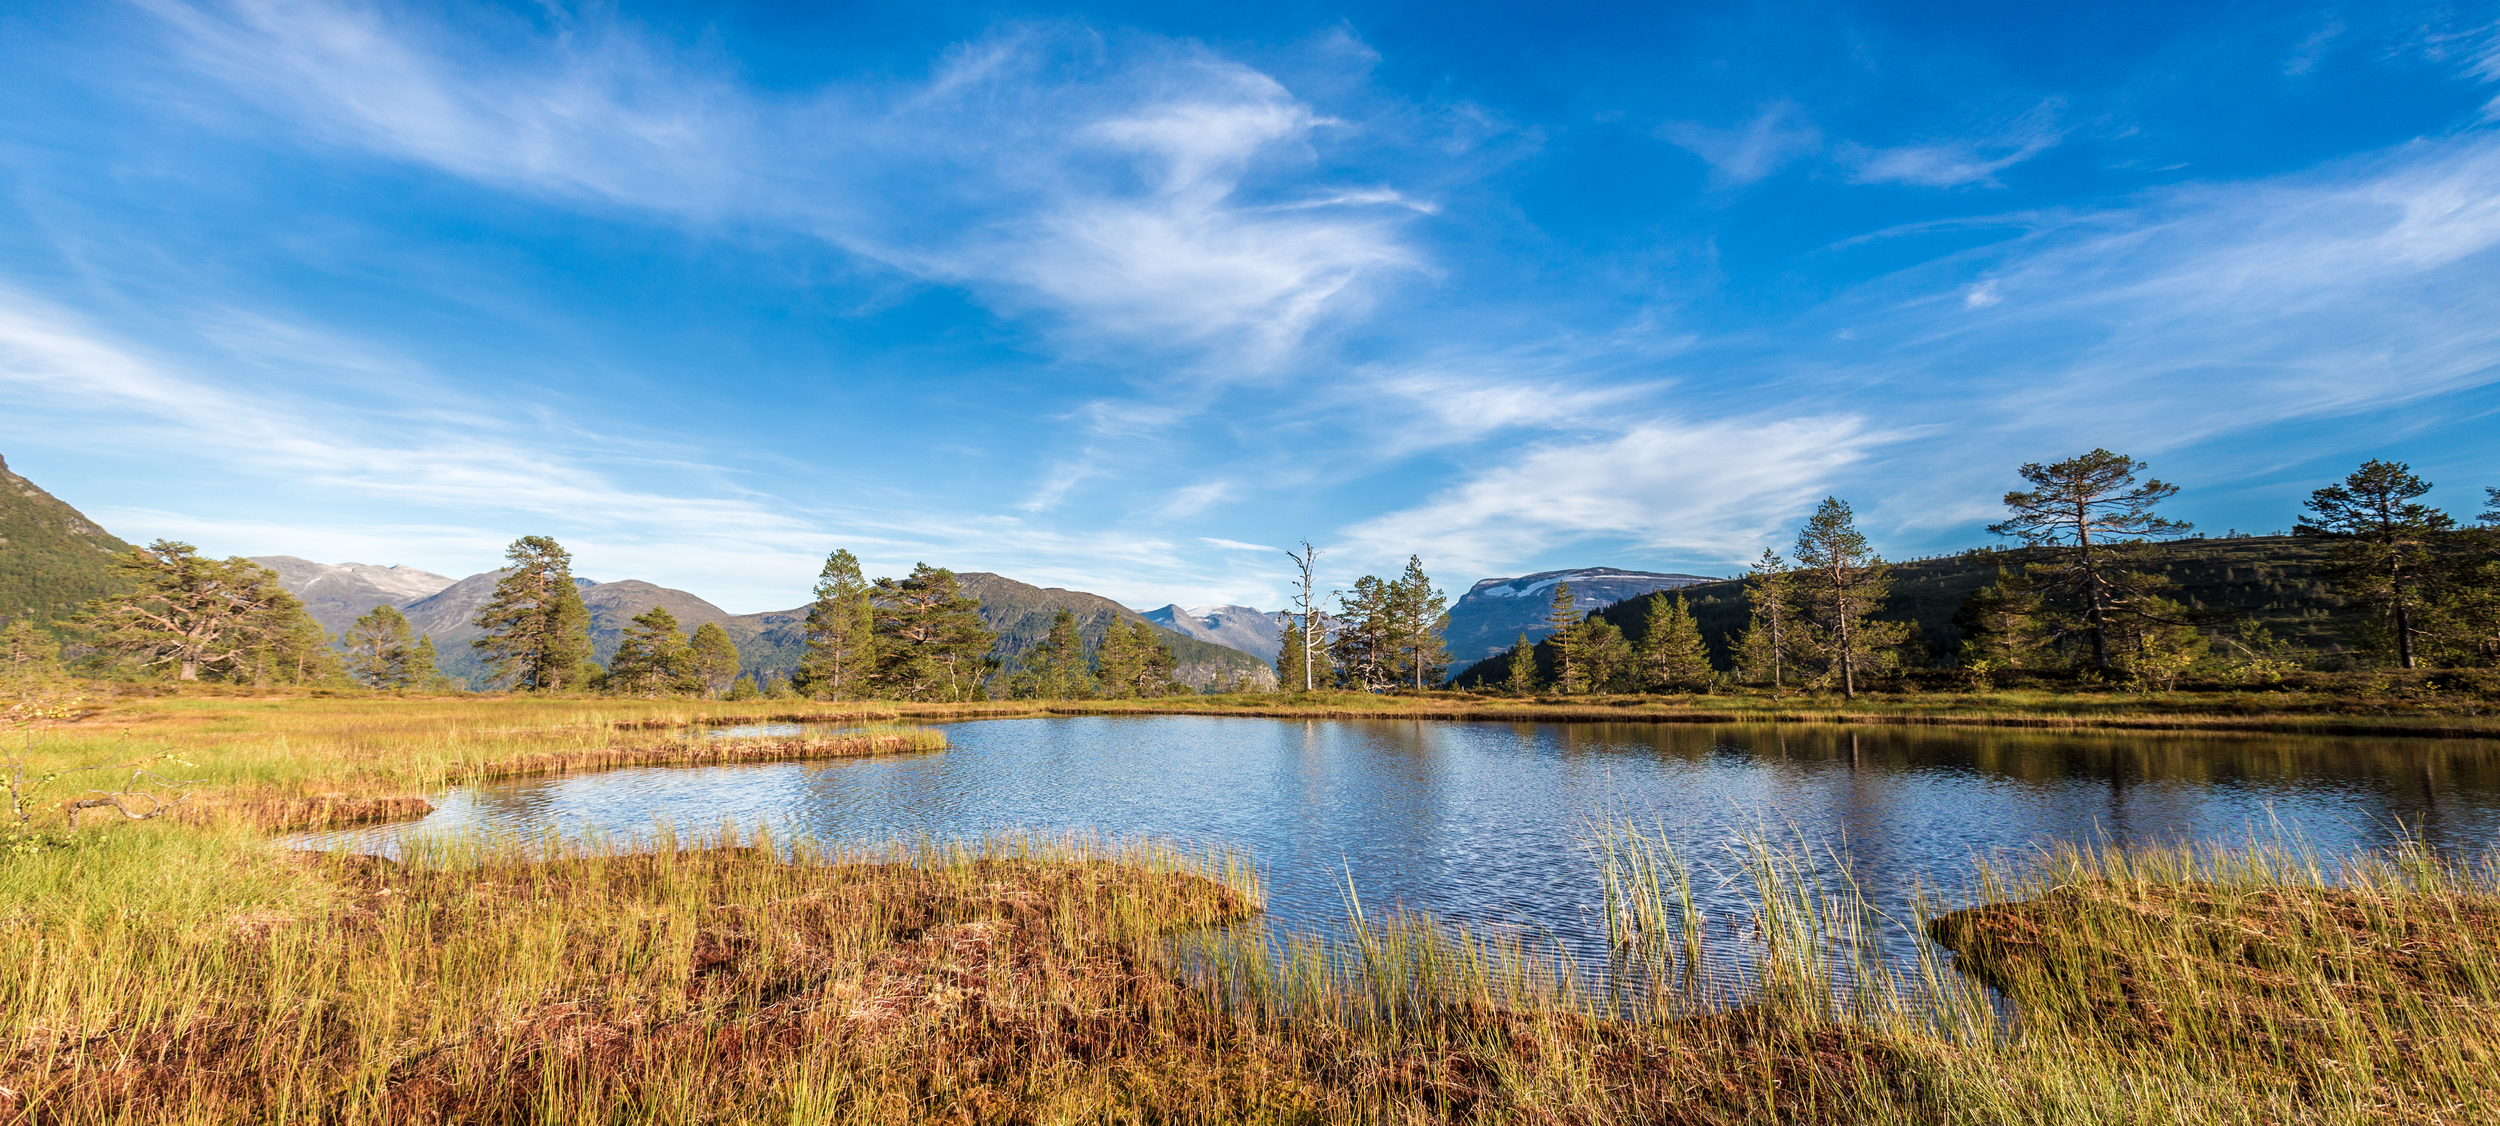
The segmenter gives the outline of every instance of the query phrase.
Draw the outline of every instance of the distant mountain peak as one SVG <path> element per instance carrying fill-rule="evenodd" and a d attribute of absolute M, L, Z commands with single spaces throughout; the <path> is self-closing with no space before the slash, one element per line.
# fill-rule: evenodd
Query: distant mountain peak
<path fill-rule="evenodd" d="M 1258 656 L 1271 664 L 1282 649 L 1282 631 L 1273 614 L 1250 607 L 1236 606 L 1190 606 L 1169 605 L 1141 614 L 1146 620 L 1183 635 Z"/>
<path fill-rule="evenodd" d="M 1641 583 L 1651 580 L 1672 580 L 1671 585 L 1688 585 L 1692 583 L 1714 581 L 1714 577 L 1675 573 L 1659 573 L 1603 567 L 1592 567 L 1543 572 L 1519 577 L 1482 579 L 1470 588 L 1469 595 L 1483 594 L 1488 597 L 1519 597 L 1551 590 L 1556 584 L 1568 582 L 1585 586 L 1598 583 Z"/>
<path fill-rule="evenodd" d="M 1507 649 L 1522 632 L 1534 641 L 1550 632 L 1546 625 L 1554 587 L 1567 582 L 1572 587 L 1572 609 L 1581 613 L 1658 591 L 1715 580 L 1708 576 L 1640 571 L 1609 567 L 1583 567 L 1479 580 L 1452 606 L 1445 637 L 1456 668 Z"/>

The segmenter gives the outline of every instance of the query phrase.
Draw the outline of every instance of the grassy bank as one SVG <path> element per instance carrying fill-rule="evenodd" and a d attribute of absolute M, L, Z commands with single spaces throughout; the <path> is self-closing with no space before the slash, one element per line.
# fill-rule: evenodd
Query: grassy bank
<path fill-rule="evenodd" d="M 283 802 L 378 802 L 470 777 L 721 753 L 682 735 L 691 721 L 959 719 L 974 710 L 610 701 L 167 698 L 124 703 L 31 743 L 47 765 L 174 755 L 203 784 L 200 817 L 90 826 L 0 854 L 0 1110 L 0 1123 L 303 1121 L 619 1122 L 1380 1121 L 1996 1123 L 2472 1122 L 2500 1113 L 2500 875 L 2489 862 L 2401 848 L 2335 867 L 2291 849 L 2059 853 L 2023 870 L 1953 873 L 1911 918 L 1874 912 L 1838 863 L 1756 841 L 1707 869 L 1632 825 L 1595 833 L 1588 879 L 1603 895 L 1614 954 L 1606 966 L 1560 967 L 1551 952 L 1354 901 L 1343 942 L 1274 934 L 1259 925 L 1260 887 L 1236 859 L 1068 839 L 846 853 L 802 841 L 691 839 L 633 855 L 549 843 L 524 852 L 437 845 L 398 862 L 282 853 L 266 844 Z M 1704 916 L 1692 892 L 1706 880 L 1752 889 L 1745 912 Z M 1929 933 L 1958 956 L 1884 961 L 1908 933 Z M 1315 715 L 1344 703 L 1476 706 L 1459 698 L 1300 700 Z M 762 739 L 728 753 L 781 756 L 832 750 Z M 2009 1026 L 1976 983 L 1985 981 L 2021 1010 Z M 1193 701 L 1230 715 L 1273 696 Z"/>
<path fill-rule="evenodd" d="M 2373 692 L 2253 690 L 2155 694 L 2021 690 L 1866 693 L 1851 701 L 1832 694 L 1775 693 L 1745 689 L 1687 695 L 1513 697 L 1446 691 L 1384 695 L 1357 692 L 1257 693 L 1147 699 L 926 704 L 863 702 L 894 719 L 935 720 L 1003 715 L 1196 714 L 1307 718 L 1401 718 L 1538 722 L 1753 724 L 1781 723 L 1966 726 L 2053 729 L 2156 730 L 2447 738 L 2500 738 L 2500 701 L 2413 684 Z"/>
<path fill-rule="evenodd" d="M 198 695 L 100 701 L 76 722 L 41 725 L 12 736 L 0 748 L 0 763 L 23 758 L 34 777 L 74 769 L 38 795 L 48 804 L 92 789 L 122 786 L 137 763 L 166 780 L 193 783 L 179 816 L 196 821 L 232 820 L 259 829 L 300 828 L 402 817 L 425 812 L 424 797 L 453 785 L 490 778 L 631 766 L 823 759 L 940 750 L 946 745 L 941 732 L 893 724 L 894 713 L 836 706 L 811 709 L 812 720 L 853 725 L 852 729 L 818 736 L 709 739 L 689 736 L 688 726 L 705 719 L 725 724 L 765 720 L 790 709 L 666 701 L 515 697 L 247 696 Z"/>
<path fill-rule="evenodd" d="M 1702 918 L 1684 894 L 1698 874 L 1654 838 L 1619 829 L 1601 839 L 1596 868 L 1616 917 L 1615 990 L 1588 988 L 1536 951 L 1373 908 L 1336 945 L 1261 933 L 1258 884 L 1228 859 L 1070 841 L 1011 840 L 874 855 L 693 840 L 635 856 L 553 846 L 523 854 L 437 849 L 404 862 L 277 854 L 245 835 L 156 822 L 0 863 L 0 1122 L 1308 1122 L 2055 1123 L 2472 1122 L 2500 1111 L 2500 895 L 2489 870 L 2399 849 L 2332 875 L 2292 852 L 2068 854 L 2021 874 L 1974 873 L 1975 905 L 1925 921 L 1874 916 L 1836 871 L 1758 844 L 1738 864 L 1758 893 L 1747 918 Z M 1940 959 L 1886 968 L 1864 953 L 1885 926 L 1927 926 L 2024 1010 L 2013 1028 Z"/>

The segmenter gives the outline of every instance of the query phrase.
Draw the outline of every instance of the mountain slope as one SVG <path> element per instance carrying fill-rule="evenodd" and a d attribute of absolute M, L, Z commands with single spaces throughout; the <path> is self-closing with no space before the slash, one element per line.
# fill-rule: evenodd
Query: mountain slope
<path fill-rule="evenodd" d="M 61 621 L 86 601 L 121 589 L 110 570 L 112 556 L 130 547 L 70 506 L 10 470 L 0 459 L 0 623 L 26 616 L 45 624 Z"/>
<path fill-rule="evenodd" d="M 1272 664 L 1282 649 L 1284 624 L 1291 616 L 1237 606 L 1184 607 L 1169 605 L 1141 614 L 1146 620 L 1174 632 L 1257 656 Z"/>
<path fill-rule="evenodd" d="M 1535 641 L 1550 632 L 1544 625 L 1557 582 L 1571 584 L 1574 609 L 1581 613 L 1660 590 L 1711 582 L 1706 576 L 1644 572 L 1598 567 L 1544 572 L 1513 578 L 1488 578 L 1478 582 L 1450 608 L 1445 638 L 1454 668 L 1508 650 L 1522 631 Z"/>
<path fill-rule="evenodd" d="M 407 569 L 315 564 L 291 557 L 262 557 L 301 598 L 309 591 L 334 593 L 348 622 L 381 602 L 349 606 L 381 591 L 376 580 L 397 581 L 404 590 L 439 581 L 444 585 L 421 597 L 396 602 L 416 631 L 434 638 L 441 672 L 483 689 L 492 682 L 471 643 L 483 633 L 473 622 L 506 570 L 489 571 L 455 581 Z M 706 621 L 720 625 L 739 648 L 742 672 L 762 678 L 793 674 L 804 652 L 806 608 L 734 616 L 694 594 L 639 580 L 597 582 L 576 577 L 588 610 L 594 658 L 604 664 L 611 660 L 632 619 L 656 606 L 667 608 L 688 635 Z M 994 653 L 1009 662 L 1046 635 L 1056 610 L 1064 606 L 1076 614 L 1085 640 L 1098 645 L 1110 622 L 1148 619 L 1108 599 L 1084 592 L 1039 588 L 989 573 L 969 572 L 957 575 L 967 595 L 980 600 L 983 624 L 999 636 Z M 1174 650 L 1180 680 L 1195 687 L 1246 679 L 1272 685 L 1273 669 L 1260 657 L 1156 626 Z"/>
<path fill-rule="evenodd" d="M 468 576 L 433 594 L 400 607 L 415 631 L 432 637 L 438 654 L 437 667 L 443 675 L 466 681 L 472 689 L 493 688 L 492 679 L 470 643 L 484 633 L 473 622 L 478 611 L 492 599 L 497 581 L 510 570 L 501 569 Z M 574 582 L 583 590 L 586 604 L 589 591 L 601 584 L 577 577 Z M 594 645 L 597 623 L 594 613 Z"/>
<path fill-rule="evenodd" d="M 1039 588 L 989 573 L 967 572 L 957 575 L 967 594 L 982 601 L 981 617 L 999 639 L 993 653 L 1009 663 L 1046 636 L 1055 613 L 1062 607 L 1071 611 L 1088 645 L 1098 645 L 1112 622 L 1148 621 L 1174 650 L 1178 679 L 1196 689 L 1245 677 L 1255 684 L 1272 687 L 1275 673 L 1268 662 L 1249 653 L 1178 632 L 1103 596 L 1060 588 Z"/>
<path fill-rule="evenodd" d="M 612 659 L 631 620 L 655 607 L 666 607 L 688 637 L 703 623 L 719 624 L 739 649 L 742 672 L 760 677 L 776 671 L 786 677 L 796 666 L 805 609 L 770 614 L 734 616 L 694 594 L 640 580 L 601 582 L 576 578 L 591 619 L 589 633 L 595 659 L 604 665 Z M 481 688 L 489 683 L 487 672 L 471 643 L 482 634 L 472 620 L 492 596 L 495 584 L 508 570 L 476 574 L 404 608 L 414 627 L 435 637 L 443 672 Z M 786 637 L 767 636 L 776 625 L 785 627 Z"/>
<path fill-rule="evenodd" d="M 250 560 L 279 573 L 281 585 L 302 600 L 311 616 L 335 635 L 344 633 L 355 620 L 382 604 L 401 608 L 453 586 L 454 579 L 405 566 L 380 567 L 358 563 L 322 564 L 291 556 L 258 556 Z"/>

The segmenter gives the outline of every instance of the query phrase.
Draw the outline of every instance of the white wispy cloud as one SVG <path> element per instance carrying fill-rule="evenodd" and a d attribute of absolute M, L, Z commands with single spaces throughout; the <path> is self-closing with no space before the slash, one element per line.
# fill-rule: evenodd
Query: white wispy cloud
<path fill-rule="evenodd" d="M 1658 135 L 1692 152 L 1710 164 L 1715 175 L 1737 185 L 1758 181 L 1794 159 L 1821 150 L 1822 134 L 1792 102 L 1782 101 L 1769 107 L 1744 125 L 1721 130 L 1688 122 L 1671 122 L 1659 127 Z"/>
<path fill-rule="evenodd" d="M 1969 526 L 2019 463 L 2103 446 L 2178 460 L 2227 437 L 2318 420 L 2402 413 L 2500 377 L 2500 139 L 2488 131 L 2418 142 L 2292 176 L 2162 190 L 2121 211 L 2028 217 L 2018 237 L 1897 275 L 1818 312 L 1806 325 L 1849 325 L 1865 359 L 1813 358 L 1808 393 L 1844 401 L 1883 388 L 1869 416 L 1894 427 L 1952 417 L 1951 436 L 1908 442 L 1870 458 L 1860 474 L 1877 483 L 1859 512 L 1893 528 Z M 2386 430 L 2375 423 L 2304 436 L 2304 456 L 2374 453 Z M 2217 462 L 2219 473 L 2257 471 Z"/>
<path fill-rule="evenodd" d="M 1347 529 L 1345 538 L 1359 559 L 1395 559 L 1416 552 L 1438 569 L 1481 572 L 1569 545 L 1596 540 L 1616 541 L 1642 551 L 1682 558 L 1740 560 L 1749 556 L 1818 498 L 1837 474 L 1891 437 L 1851 415 L 1705 420 L 1649 418 L 1597 440 L 1546 444 L 1471 476 L 1419 505 L 1368 520 Z"/>
<path fill-rule="evenodd" d="M 0 288 L 0 441 L 30 441 L 33 429 L 76 425 L 83 440 L 120 449 L 168 451 L 153 460 L 173 473 L 194 465 L 222 484 L 198 509 L 102 504 L 89 512 L 121 535 L 188 539 L 218 551 L 417 565 L 459 576 L 497 566 L 504 545 L 520 533 L 555 533 L 572 550 L 583 575 L 603 579 L 642 578 L 689 590 L 737 613 L 782 608 L 800 601 L 825 553 L 837 545 L 856 550 L 872 574 L 900 574 L 922 561 L 1110 594 L 1151 606 L 1173 597 L 1255 602 L 1272 596 L 1277 568 L 1202 560 L 1151 529 L 1091 528 L 1069 531 L 1014 515 L 949 510 L 924 497 L 896 496 L 889 505 L 801 503 L 758 489 L 706 488 L 705 466 L 664 461 L 672 451 L 612 432 L 584 442 L 515 405 L 476 401 L 408 412 L 396 401 L 359 409 L 332 395 L 299 395 L 277 387 L 318 379 L 296 365 L 335 355 L 354 361 L 333 376 L 353 380 L 377 369 L 402 379 L 425 374 L 406 360 L 284 321 L 222 311 L 197 328 L 202 339 L 235 340 L 234 323 L 259 326 L 235 357 L 175 357 L 125 344 L 78 315 L 23 292 Z M 272 493 L 298 498 L 279 519 L 253 497 Z M 655 463 L 675 489 L 642 485 Z M 276 358 L 272 340 L 300 347 L 297 355 Z M 239 358 L 248 370 L 237 374 L 221 365 Z"/>
<path fill-rule="evenodd" d="M 2131 212 L 2090 218 L 2027 238 L 1980 286 L 2003 301 L 1935 338 L 1955 350 L 1998 352 L 2010 338 L 2058 338 L 2066 345 L 2020 363 L 2022 396 L 2040 418 L 2067 415 L 2092 400 L 2107 404 L 2094 413 L 2169 415 L 2164 429 L 2205 433 L 2287 418 L 2372 409 L 2492 378 L 2500 355 L 2500 279 L 2489 259 L 2500 240 L 2500 137 L 2482 134 L 2414 145 L 2327 171 L 2263 183 L 2201 187 L 2176 192 Z"/>
<path fill-rule="evenodd" d="M 1995 175 L 2054 147 L 2063 138 L 2055 123 L 2057 104 L 2051 101 L 1986 135 L 1891 147 L 1870 147 L 1853 143 L 1840 146 L 1837 156 L 1852 168 L 1852 179 L 1859 183 L 1898 183 L 1932 187 L 1948 187 L 1975 183 L 1996 187 Z"/>
<path fill-rule="evenodd" d="M 181 31 L 194 66 L 330 140 L 429 164 L 481 181 L 660 209 L 709 210 L 725 203 L 737 179 L 751 169 L 744 151 L 753 145 L 754 108 L 717 79 L 614 23 L 549 11 L 554 34 L 540 35 L 481 11 L 468 31 L 503 32 L 508 53 L 463 59 L 449 28 L 395 16 L 376 6 L 308 0 L 241 0 L 212 6 L 167 0 L 135 0 Z"/>
<path fill-rule="evenodd" d="M 1191 351 L 1191 373 L 1219 376 L 1278 363 L 1332 316 L 1360 312 L 1370 279 L 1419 268 L 1419 256 L 1397 233 L 1403 219 L 1434 209 L 1385 185 L 1331 186 L 1313 173 L 1312 144 L 1333 125 L 1267 75 L 1186 45 L 1154 41 L 1109 52 L 1089 33 L 1048 25 L 1021 26 L 953 50 L 925 84 L 831 88 L 808 97 L 769 96 L 738 84 L 724 67 L 679 53 L 606 14 L 549 14 L 552 30 L 486 21 L 459 34 L 412 16 L 324 0 L 244 0 L 220 6 L 141 0 L 180 32 L 195 66 L 310 134 L 499 187 L 702 220 L 759 222 L 821 238 L 933 282 L 967 286 L 1007 311 L 1045 313 L 1067 346 Z"/>

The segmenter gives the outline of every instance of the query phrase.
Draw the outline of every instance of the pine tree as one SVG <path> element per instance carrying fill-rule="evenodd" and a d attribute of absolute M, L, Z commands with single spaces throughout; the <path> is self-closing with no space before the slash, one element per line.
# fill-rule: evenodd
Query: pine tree
<path fill-rule="evenodd" d="M 677 619 L 664 607 L 656 606 L 632 619 L 632 624 L 624 631 L 609 667 L 608 682 L 611 689 L 627 695 L 656 696 L 681 691 L 690 679 L 691 652 Z"/>
<path fill-rule="evenodd" d="M 1331 647 L 1331 657 L 1345 686 L 1375 693 L 1396 687 L 1402 679 L 1398 661 L 1399 624 L 1390 584 L 1375 576 L 1364 576 L 1357 580 L 1353 591 L 1339 594 L 1338 631 Z"/>
<path fill-rule="evenodd" d="M 1593 694 L 1614 694 L 1637 690 L 1637 658 L 1633 647 L 1615 624 L 1601 617 L 1593 616 L 1574 627 L 1576 635 L 1573 645 L 1586 690 Z"/>
<path fill-rule="evenodd" d="M 1849 505 L 1835 497 L 1827 497 L 1801 532 L 1794 552 L 1799 565 L 1798 592 L 1801 615 L 1811 630 L 1806 640 L 1824 661 L 1828 677 L 1837 679 L 1845 697 L 1853 699 L 1860 675 L 1889 666 L 1908 630 L 1899 623 L 1872 622 L 1869 616 L 1880 607 L 1890 588 L 1889 566 L 1870 550 L 1865 536 L 1856 529 Z"/>
<path fill-rule="evenodd" d="M 279 583 L 276 573 L 240 557 L 220 561 L 203 558 L 187 543 L 159 540 L 146 547 L 134 547 L 114 561 L 113 569 L 130 591 L 125 595 L 90 600 L 78 617 L 100 648 L 126 654 L 144 667 L 165 666 L 174 669 L 178 680 L 198 680 L 203 671 L 242 669 L 249 674 L 255 645 L 267 646 L 266 632 L 274 626 L 293 627 L 292 618 L 271 611 L 302 607 Z"/>
<path fill-rule="evenodd" d="M 437 649 L 429 634 L 420 634 L 417 643 L 408 650 L 404 673 L 412 686 L 431 690 L 443 687 L 448 682 L 439 674 Z"/>
<path fill-rule="evenodd" d="M 1519 635 L 1510 652 L 1504 689 L 1510 694 L 1517 696 L 1530 695 L 1536 691 L 1538 684 L 1536 664 L 1532 645 L 1523 630 Z"/>
<path fill-rule="evenodd" d="M 857 558 L 846 549 L 830 552 L 818 578 L 806 623 L 806 652 L 792 681 L 795 688 L 814 698 L 840 699 L 863 695 L 878 664 L 876 649 L 877 636 L 870 584 L 864 579 Z"/>
<path fill-rule="evenodd" d="M 1706 644 L 1683 597 L 1671 599 L 1662 591 L 1649 595 L 1647 619 L 1638 653 L 1641 687 L 1651 691 L 1678 691 L 1707 685 L 1715 675 Z"/>
<path fill-rule="evenodd" d="M 698 626 L 691 638 L 686 656 L 686 670 L 705 696 L 715 698 L 727 693 L 739 676 L 740 654 L 734 642 L 717 622 L 704 622 Z"/>
<path fill-rule="evenodd" d="M 884 692 L 907 699 L 961 701 L 981 693 L 995 664 L 990 656 L 996 639 L 981 623 L 978 600 L 964 596 L 952 571 L 921 563 L 904 579 L 879 578 L 872 592 L 877 658 L 875 680 Z"/>
<path fill-rule="evenodd" d="M 1279 689 L 1286 692 L 1301 691 L 1308 682 L 1305 672 L 1308 648 L 1304 645 L 1301 622 L 1297 619 L 1288 622 L 1282 633 L 1279 651 L 1274 663 Z"/>
<path fill-rule="evenodd" d="M 1959 654 L 1966 667 L 1986 669 L 2023 669 L 2035 667 L 2060 631 L 2039 596 L 2016 575 L 2000 570 L 1997 582 L 1966 595 L 1951 622 L 1963 635 Z"/>
<path fill-rule="evenodd" d="M 2113 667 L 2127 674 L 2136 687 L 2146 692 L 2168 690 L 2182 673 L 2209 652 L 2210 644 L 2201 631 L 2187 622 L 2187 608 L 2155 595 L 2142 612 L 2113 619 L 2112 633 Z"/>
<path fill-rule="evenodd" d="M 2500 488 L 2489 488 L 2487 508 L 2479 514 L 2475 526 L 2448 535 L 2447 566 L 2423 615 L 2428 644 L 2440 662 L 2453 665 L 2489 667 L 2500 663 Z"/>
<path fill-rule="evenodd" d="M 549 536 L 527 536 L 515 541 L 506 551 L 510 569 L 498 580 L 494 594 L 472 621 L 486 633 L 471 644 L 481 655 L 495 681 L 531 691 L 555 691 L 580 686 L 592 653 L 588 631 L 590 617 L 570 570 L 570 554 Z"/>
<path fill-rule="evenodd" d="M 1122 623 L 1115 621 L 1109 627 L 1097 651 L 1096 672 L 1103 694 L 1115 698 L 1146 698 L 1171 694 L 1180 688 L 1173 676 L 1176 666 L 1175 656 L 1169 644 L 1147 622 Z"/>
<path fill-rule="evenodd" d="M 2399 662 L 2402 668 L 2416 668 L 2415 643 L 2424 632 L 2418 619 L 2425 596 L 2424 588 L 2438 573 L 2431 545 L 2455 526 L 2447 513 L 2416 501 L 2433 487 L 2412 473 L 2407 465 L 2372 459 L 2338 484 L 2315 490 L 2305 505 L 2311 512 L 2296 526 L 2295 534 L 2327 538 L 2335 543 L 2334 561 L 2327 574 L 2356 598 L 2376 606 L 2389 622 Z"/>
<path fill-rule="evenodd" d="M 293 595 L 281 589 L 251 620 L 245 633 L 247 657 L 223 670 L 223 679 L 246 680 L 257 686 L 275 683 L 307 684 L 336 679 L 344 671 L 332 646 L 332 637 Z"/>
<path fill-rule="evenodd" d="M 1748 575 L 1745 590 L 1751 613 L 1744 644 L 1745 659 L 1741 662 L 1754 680 L 1761 680 L 1761 671 L 1767 668 L 1775 692 L 1784 687 L 1784 671 L 1793 661 L 1794 573 L 1779 555 L 1767 547 Z"/>
<path fill-rule="evenodd" d="M 1116 699 L 1133 698 L 1143 675 L 1145 656 L 1136 646 L 1134 637 L 1121 622 L 1114 620 L 1107 629 L 1095 652 L 1095 672 L 1103 695 Z"/>
<path fill-rule="evenodd" d="M 1554 688 L 1558 693 L 1571 694 L 1582 690 L 1585 679 L 1579 653 L 1581 616 L 1575 610 L 1574 599 L 1567 582 L 1557 582 L 1546 625 L 1550 632 L 1547 641 L 1555 666 Z"/>
<path fill-rule="evenodd" d="M 425 660 L 422 672 L 418 668 L 418 644 L 409 622 L 399 610 L 388 605 L 379 605 L 353 622 L 342 638 L 348 671 L 353 678 L 376 690 L 394 690 L 423 687 L 432 675 L 431 659 Z"/>
<path fill-rule="evenodd" d="M 751 675 L 740 675 L 735 680 L 724 698 L 732 702 L 740 702 L 752 700 L 762 697 L 765 693 L 759 687 L 755 677 Z"/>
<path fill-rule="evenodd" d="M 1444 636 L 1448 618 L 1446 594 L 1434 588 L 1416 556 L 1412 556 L 1401 578 L 1388 588 L 1388 605 L 1393 633 L 1392 649 L 1409 685 L 1418 691 L 1445 678 L 1450 660 Z"/>
<path fill-rule="evenodd" d="M 1736 666 L 1734 674 L 1738 680 L 1750 683 L 1773 682 L 1776 690 L 1779 673 L 1775 666 L 1769 632 L 1756 623 L 1739 629 L 1728 641 L 1731 657 Z"/>
<path fill-rule="evenodd" d="M 1084 643 L 1073 612 L 1062 607 L 1055 612 L 1048 634 L 1024 653 L 1016 674 L 1009 678 L 1009 694 L 1014 697 L 1053 700 L 1090 698 L 1095 692 L 1094 678 L 1088 667 Z"/>
<path fill-rule="evenodd" d="M 2131 545 L 2147 537 L 2184 535 L 2192 525 L 2158 516 L 2154 508 L 2177 493 L 2177 487 L 2152 478 L 2138 483 L 2135 475 L 2147 467 L 2139 460 L 2099 449 L 2054 464 L 2026 463 L 2018 472 L 2035 487 L 2034 491 L 2009 491 L 2002 500 L 2013 515 L 1988 529 L 1992 534 L 2018 538 L 2051 557 L 2026 569 L 2025 584 L 2054 602 L 2075 608 L 2090 641 L 2094 668 L 2108 668 L 2112 656 L 2108 637 L 2119 617 L 2144 612 L 2157 592 L 2142 585 L 2141 576 L 2122 567 Z"/>
<path fill-rule="evenodd" d="M 1171 645 L 1148 622 L 1138 621 L 1130 624 L 1134 646 L 1141 655 L 1141 674 L 1138 683 L 1139 695 L 1159 697 L 1178 693 L 1183 689 L 1176 677 L 1177 661 Z"/>

